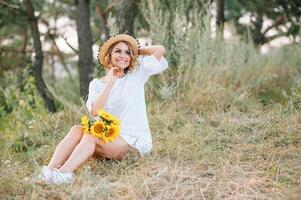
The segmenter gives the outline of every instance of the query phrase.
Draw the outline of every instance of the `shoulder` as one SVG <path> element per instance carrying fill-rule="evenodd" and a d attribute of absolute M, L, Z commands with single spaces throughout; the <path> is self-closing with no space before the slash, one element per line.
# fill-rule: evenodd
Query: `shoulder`
<path fill-rule="evenodd" d="M 137 60 L 137 66 L 142 66 L 150 64 L 148 63 L 152 63 L 156 62 L 156 60 L 154 56 L 152 55 L 146 55 L 142 56 L 139 56 Z"/>
<path fill-rule="evenodd" d="M 138 56 L 136 63 L 136 67 L 142 64 L 143 58 L 143 56 Z"/>
<path fill-rule="evenodd" d="M 90 82 L 90 87 L 99 87 L 103 85 L 104 83 L 105 85 L 105 81 L 104 77 L 100 78 L 95 78 L 91 81 Z"/>
<path fill-rule="evenodd" d="M 169 64 L 168 63 L 164 56 L 161 57 L 159 61 L 152 53 L 151 55 L 143 56 L 139 58 L 139 61 L 140 65 L 148 67 L 149 66 L 161 66 L 165 67 Z"/>
<path fill-rule="evenodd" d="M 161 62 L 166 60 L 164 56 L 161 57 L 159 61 L 153 54 L 149 54 L 151 55 L 139 56 L 137 60 L 138 60 L 138 64 L 141 63 L 139 64 L 152 63 L 156 63 Z"/>
<path fill-rule="evenodd" d="M 138 62 L 137 61 L 138 65 L 143 63 L 144 62 L 148 62 L 152 60 L 153 58 L 154 60 L 154 56 L 152 55 L 142 55 L 144 56 L 139 56 L 137 60 Z"/>
<path fill-rule="evenodd" d="M 92 83 L 96 83 L 94 84 L 99 83 L 105 83 L 106 79 L 106 77 L 98 77 L 100 78 L 95 78 L 91 81 L 89 82 Z"/>

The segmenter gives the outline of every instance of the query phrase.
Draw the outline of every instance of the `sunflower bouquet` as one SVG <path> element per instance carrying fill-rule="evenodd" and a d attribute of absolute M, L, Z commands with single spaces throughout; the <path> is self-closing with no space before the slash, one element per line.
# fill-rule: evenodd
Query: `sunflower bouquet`
<path fill-rule="evenodd" d="M 81 124 L 83 128 L 83 132 L 89 134 L 90 134 L 103 140 L 106 144 L 109 140 L 111 142 L 119 136 L 120 130 L 120 120 L 111 114 L 102 109 L 100 109 L 97 113 L 98 117 L 99 115 L 99 120 L 97 120 L 89 119 L 87 115 L 84 115 L 81 119 Z"/>

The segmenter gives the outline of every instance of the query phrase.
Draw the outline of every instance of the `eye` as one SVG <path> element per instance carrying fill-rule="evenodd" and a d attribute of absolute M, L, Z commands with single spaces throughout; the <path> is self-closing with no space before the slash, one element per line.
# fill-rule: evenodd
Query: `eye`
<path fill-rule="evenodd" d="M 130 55 L 130 51 L 126 51 L 127 54 Z"/>
<path fill-rule="evenodd" d="M 122 51 L 118 49 L 114 51 L 116 52 L 114 53 L 120 53 Z"/>

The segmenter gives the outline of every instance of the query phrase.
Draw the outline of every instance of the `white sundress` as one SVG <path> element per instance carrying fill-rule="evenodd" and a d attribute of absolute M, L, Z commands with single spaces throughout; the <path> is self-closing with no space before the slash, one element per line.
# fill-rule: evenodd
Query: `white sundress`
<path fill-rule="evenodd" d="M 103 108 L 108 112 L 118 117 L 121 121 L 121 129 L 120 136 L 131 146 L 139 151 L 141 155 L 145 155 L 151 152 L 152 147 L 152 138 L 147 116 L 145 98 L 144 85 L 152 74 L 153 75 L 158 74 L 165 70 L 168 66 L 167 60 L 163 57 L 159 61 L 152 55 L 149 56 L 139 57 L 137 68 L 132 72 L 129 71 L 124 77 L 117 79 L 111 91 L 107 101 Z M 88 99 L 86 103 L 89 112 L 91 113 L 92 105 L 93 101 L 98 98 L 102 91 L 105 87 L 106 83 L 99 79 L 94 79 L 90 82 Z"/>

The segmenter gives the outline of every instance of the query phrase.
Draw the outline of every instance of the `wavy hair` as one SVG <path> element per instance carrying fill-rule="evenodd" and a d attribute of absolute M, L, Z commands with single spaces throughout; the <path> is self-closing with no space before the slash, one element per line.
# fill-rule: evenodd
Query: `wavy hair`
<path fill-rule="evenodd" d="M 130 52 L 130 59 L 131 57 L 130 63 L 128 67 L 124 69 L 124 71 L 125 75 L 128 71 L 132 71 L 131 72 L 136 68 L 136 57 L 138 57 L 134 55 L 133 52 L 131 44 L 126 41 L 119 41 L 117 42 L 112 44 L 109 48 L 105 55 L 105 59 L 104 67 L 109 70 L 112 66 L 111 59 L 111 54 L 113 49 L 117 44 L 121 42 L 125 43 L 128 47 Z"/>

